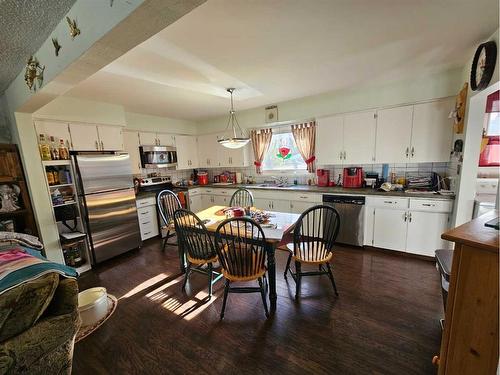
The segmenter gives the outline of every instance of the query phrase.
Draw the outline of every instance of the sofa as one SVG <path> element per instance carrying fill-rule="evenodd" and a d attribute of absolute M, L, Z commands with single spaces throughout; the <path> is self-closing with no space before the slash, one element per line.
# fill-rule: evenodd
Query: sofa
<path fill-rule="evenodd" d="M 0 295 L 0 374 L 71 374 L 74 340 L 81 323 L 78 311 L 78 287 L 76 279 L 62 277 L 59 273 L 49 272 L 9 289 Z"/>

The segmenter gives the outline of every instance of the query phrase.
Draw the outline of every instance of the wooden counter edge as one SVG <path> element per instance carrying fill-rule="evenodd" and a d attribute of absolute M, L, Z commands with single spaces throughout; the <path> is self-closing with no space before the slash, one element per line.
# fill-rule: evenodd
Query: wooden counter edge
<path fill-rule="evenodd" d="M 470 246 L 475 247 L 481 250 L 499 253 L 499 238 L 500 232 L 496 229 L 484 226 L 486 222 L 499 216 L 499 210 L 493 210 L 473 220 L 448 231 L 443 233 L 441 236 L 442 239 Z"/>

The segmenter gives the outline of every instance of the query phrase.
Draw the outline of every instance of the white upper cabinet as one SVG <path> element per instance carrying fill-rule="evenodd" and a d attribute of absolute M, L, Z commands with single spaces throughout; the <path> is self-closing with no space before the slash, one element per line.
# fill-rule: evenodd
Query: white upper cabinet
<path fill-rule="evenodd" d="M 316 150 L 317 164 L 321 165 L 340 164 L 343 162 L 343 150 L 344 115 L 338 115 L 317 119 L 316 140 Z"/>
<path fill-rule="evenodd" d="M 344 128 L 343 132 L 344 154 L 343 162 L 349 164 L 366 164 L 374 162 L 375 154 L 375 144 L 376 124 L 375 111 L 366 111 L 346 114 L 344 117 Z"/>
<path fill-rule="evenodd" d="M 405 163 L 409 161 L 410 144 L 412 128 L 413 106 L 404 106 L 393 108 L 385 109 L 377 111 L 376 139 L 375 150 L 375 161 L 378 163 Z"/>
<path fill-rule="evenodd" d="M 175 142 L 175 137 L 171 134 L 161 133 L 157 133 L 157 138 L 160 146 L 174 146 Z"/>
<path fill-rule="evenodd" d="M 449 161 L 453 132 L 452 121 L 447 117 L 454 105 L 454 99 L 452 100 L 442 100 L 433 102 L 414 105 L 413 123 L 410 153 L 410 158 L 411 162 L 445 162 Z"/>
<path fill-rule="evenodd" d="M 250 143 L 245 146 L 241 148 L 237 149 L 226 149 L 227 151 L 226 157 L 229 164 L 225 166 L 236 167 L 244 167 L 249 165 L 249 161 L 250 159 L 249 155 L 250 153 L 251 145 Z M 219 144 L 217 144 L 218 147 L 225 148 Z"/>
<path fill-rule="evenodd" d="M 73 147 L 73 150 L 78 151 L 100 151 L 100 145 L 98 133 L 96 125 L 86 124 L 79 124 L 72 123 L 69 125 Z"/>
<path fill-rule="evenodd" d="M 157 135 L 156 133 L 146 132 L 139 132 L 139 141 L 141 146 L 146 146 L 157 145 L 158 143 Z"/>
<path fill-rule="evenodd" d="M 203 168 L 218 167 L 217 152 L 217 148 L 221 146 L 217 142 L 217 136 L 210 134 L 206 135 L 202 135 L 198 137 L 198 145 L 199 167 Z"/>
<path fill-rule="evenodd" d="M 123 150 L 123 140 L 122 127 L 118 126 L 98 125 L 97 127 L 99 139 L 100 149 L 102 151 L 118 151 Z"/>
<path fill-rule="evenodd" d="M 139 136 L 138 132 L 124 131 L 123 136 L 124 150 L 130 155 L 130 159 L 132 168 L 132 174 L 141 174 L 141 167 L 139 149 Z"/>
<path fill-rule="evenodd" d="M 176 137 L 177 163 L 177 169 L 189 169 L 198 168 L 198 160 L 197 141 L 196 137 L 192 136 L 177 135 Z"/>
<path fill-rule="evenodd" d="M 49 136 L 54 136 L 56 139 L 56 141 L 59 145 L 59 139 L 63 139 L 67 147 L 71 150 L 72 148 L 71 141 L 71 137 L 69 129 L 69 125 L 66 123 L 51 121 L 47 121 L 35 121 L 35 127 L 37 134 L 37 138 L 41 134 L 45 134 Z"/>

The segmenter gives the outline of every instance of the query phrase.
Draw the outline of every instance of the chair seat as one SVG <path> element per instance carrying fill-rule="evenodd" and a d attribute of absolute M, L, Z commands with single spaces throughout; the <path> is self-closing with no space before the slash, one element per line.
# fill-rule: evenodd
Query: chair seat
<path fill-rule="evenodd" d="M 264 275 L 266 271 L 266 268 L 263 268 L 256 273 L 252 275 L 244 276 L 238 276 L 230 274 L 222 268 L 222 273 L 226 279 L 227 279 L 233 282 L 244 282 L 249 281 L 256 280 Z"/>
<path fill-rule="evenodd" d="M 321 243 L 315 243 L 309 244 L 309 249 L 305 243 L 301 243 L 300 250 L 296 255 L 293 255 L 294 260 L 302 263 L 313 264 L 324 264 L 328 262 L 332 259 L 333 255 L 332 251 L 327 251 Z M 290 242 L 287 246 L 288 250 L 293 254 L 294 252 L 294 244 Z"/>
<path fill-rule="evenodd" d="M 201 265 L 210 263 L 214 263 L 218 261 L 218 259 L 216 255 L 211 258 L 207 259 L 199 259 L 191 257 L 189 254 L 185 254 L 187 255 L 187 260 L 192 264 L 197 265 Z"/>

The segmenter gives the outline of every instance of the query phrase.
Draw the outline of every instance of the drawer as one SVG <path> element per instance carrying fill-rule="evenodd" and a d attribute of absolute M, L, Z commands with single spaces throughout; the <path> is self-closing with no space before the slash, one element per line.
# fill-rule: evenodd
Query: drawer
<path fill-rule="evenodd" d="M 410 209 L 414 211 L 418 211 L 439 212 L 448 213 L 452 212 L 453 208 L 453 201 L 449 200 L 441 200 L 419 199 L 410 199 Z"/>
<path fill-rule="evenodd" d="M 144 224 L 150 223 L 154 221 L 156 222 L 156 210 L 154 206 L 150 206 L 148 207 L 141 208 L 137 209 L 139 222 L 141 225 Z"/>
<path fill-rule="evenodd" d="M 198 188 L 194 189 L 189 189 L 189 191 L 188 192 L 190 196 L 194 196 L 201 195 L 202 191 L 202 189 Z"/>
<path fill-rule="evenodd" d="M 154 237 L 159 235 L 159 231 L 157 227 L 147 226 L 140 226 L 140 229 L 141 239 L 144 240 Z"/>
<path fill-rule="evenodd" d="M 365 205 L 372 207 L 377 207 L 393 209 L 407 209 L 409 205 L 409 198 L 405 198 L 386 196 L 388 197 L 366 197 Z"/>
<path fill-rule="evenodd" d="M 290 199 L 290 198 L 293 194 L 293 192 L 289 191 L 279 191 L 267 189 L 250 189 L 254 198 L 271 199 L 291 200 Z"/>
<path fill-rule="evenodd" d="M 293 201 L 298 201 L 316 203 L 321 203 L 322 201 L 322 195 L 320 194 L 304 192 L 301 193 L 295 192 L 291 193 L 287 193 L 289 194 L 289 199 Z"/>
<path fill-rule="evenodd" d="M 148 198 L 144 198 L 138 199 L 136 201 L 136 207 L 139 208 L 149 206 L 155 206 L 156 204 L 156 198 L 154 197 L 146 197 Z"/>
<path fill-rule="evenodd" d="M 215 189 L 213 193 L 213 194 L 218 195 L 228 196 L 232 196 L 236 190 L 237 189 Z"/>

